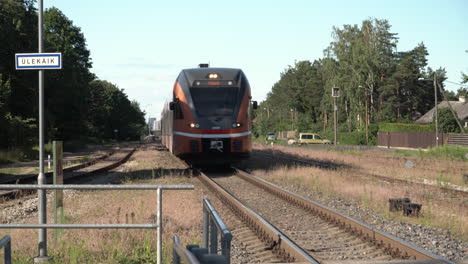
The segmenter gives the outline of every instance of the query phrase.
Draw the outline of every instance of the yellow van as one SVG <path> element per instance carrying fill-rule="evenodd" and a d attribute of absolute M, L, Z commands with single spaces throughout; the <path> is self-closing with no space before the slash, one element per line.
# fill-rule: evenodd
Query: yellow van
<path fill-rule="evenodd" d="M 331 141 L 327 139 L 322 139 L 320 135 L 313 133 L 300 133 L 299 135 L 298 144 L 331 144 Z"/>

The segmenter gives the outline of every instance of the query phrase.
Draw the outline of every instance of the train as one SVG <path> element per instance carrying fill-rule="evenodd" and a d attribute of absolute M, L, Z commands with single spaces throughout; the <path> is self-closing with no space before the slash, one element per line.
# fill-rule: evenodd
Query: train
<path fill-rule="evenodd" d="M 227 165 L 250 158 L 252 147 L 251 117 L 252 110 L 257 108 L 257 102 L 252 100 L 250 85 L 245 75 L 241 69 L 229 68 L 212 68 L 205 64 L 200 64 L 199 68 L 183 69 L 178 76 L 173 87 L 172 100 L 165 103 L 161 116 L 161 139 L 163 144 L 176 156 L 192 164 L 199 165 Z"/>

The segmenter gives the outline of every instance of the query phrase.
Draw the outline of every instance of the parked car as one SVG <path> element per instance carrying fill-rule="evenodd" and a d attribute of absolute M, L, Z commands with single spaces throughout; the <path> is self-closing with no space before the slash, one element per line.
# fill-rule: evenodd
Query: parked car
<path fill-rule="evenodd" d="M 322 139 L 320 135 L 313 133 L 300 133 L 299 136 L 299 138 L 297 142 L 299 144 L 331 144 L 331 141 L 327 139 Z"/>
<path fill-rule="evenodd" d="M 266 140 L 276 140 L 276 136 L 275 132 L 268 132 L 266 138 Z"/>

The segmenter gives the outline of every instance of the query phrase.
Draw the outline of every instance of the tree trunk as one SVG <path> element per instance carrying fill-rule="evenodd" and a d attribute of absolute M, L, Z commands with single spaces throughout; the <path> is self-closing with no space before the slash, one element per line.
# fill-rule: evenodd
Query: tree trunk
<path fill-rule="evenodd" d="M 323 130 L 326 130 L 328 121 L 327 118 L 327 111 L 324 111 L 324 117 Z"/>
<path fill-rule="evenodd" d="M 400 119 L 400 95 L 399 97 L 400 93 L 400 87 L 398 83 L 396 90 L 397 102 L 397 121 L 401 120 Z"/>

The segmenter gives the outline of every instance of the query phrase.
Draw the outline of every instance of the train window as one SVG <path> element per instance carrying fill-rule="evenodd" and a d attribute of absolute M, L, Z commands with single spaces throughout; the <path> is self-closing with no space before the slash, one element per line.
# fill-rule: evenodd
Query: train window
<path fill-rule="evenodd" d="M 202 88 L 190 88 L 191 95 L 193 100 L 197 115 L 200 117 L 221 116 L 232 116 L 239 100 L 239 88 L 223 87 L 204 87 Z"/>

